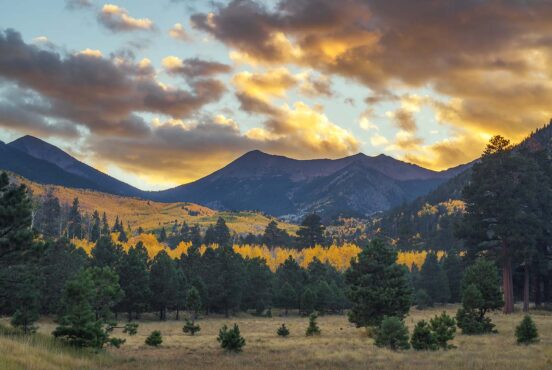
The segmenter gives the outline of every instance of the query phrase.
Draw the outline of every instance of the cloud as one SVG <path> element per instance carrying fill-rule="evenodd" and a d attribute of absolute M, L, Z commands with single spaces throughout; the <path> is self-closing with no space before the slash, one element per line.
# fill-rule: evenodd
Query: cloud
<path fill-rule="evenodd" d="M 148 60 L 136 62 L 115 55 L 112 59 L 104 58 L 94 51 L 63 56 L 54 52 L 42 50 L 33 45 L 26 44 L 21 38 L 20 34 L 12 30 L 0 32 L 0 77 L 12 82 L 22 90 L 31 90 L 40 95 L 42 104 L 30 103 L 35 111 L 51 118 L 71 121 L 95 134 L 136 136 L 147 135 L 151 129 L 138 113 L 145 112 L 164 114 L 176 118 L 183 118 L 192 115 L 205 105 L 220 99 L 226 89 L 221 82 L 210 79 L 198 79 L 190 83 L 190 91 L 164 85 L 155 80 L 155 72 Z"/>
<path fill-rule="evenodd" d="M 182 41 L 187 42 L 191 41 L 191 38 L 180 23 L 177 23 L 173 25 L 173 26 L 169 31 L 169 33 L 170 37 L 174 38 L 174 39 Z"/>
<path fill-rule="evenodd" d="M 427 88 L 442 99 L 433 106 L 438 121 L 455 132 L 463 131 L 468 137 L 499 133 L 518 140 L 549 120 L 552 115 L 550 103 L 552 96 L 552 44 L 548 35 L 552 34 L 552 3 L 544 1 L 492 0 L 454 0 L 433 2 L 358 0 L 280 0 L 269 7 L 253 0 L 234 0 L 207 13 L 198 13 L 191 16 L 192 25 L 232 48 L 232 59 L 253 65 L 269 67 L 289 64 L 318 71 L 323 74 L 341 76 L 358 81 L 372 90 L 373 94 L 365 100 L 369 104 L 378 104 L 387 101 L 397 102 L 399 98 L 391 91 L 413 88 Z M 403 110 L 394 112 L 393 123 L 402 130 L 416 131 L 415 111 Z M 449 142 L 443 142 L 441 147 L 448 145 L 470 145 L 468 140 L 459 140 L 459 135 Z M 471 148 L 460 148 L 471 153 Z"/>
<path fill-rule="evenodd" d="M 189 78 L 207 77 L 219 74 L 223 74 L 231 72 L 232 68 L 228 65 L 216 62 L 202 60 L 198 58 L 192 58 L 184 60 L 174 56 L 168 56 L 161 61 L 166 72 L 172 75 L 180 75 Z"/>
<path fill-rule="evenodd" d="M 66 8 L 70 10 L 74 10 L 86 8 L 89 8 L 93 6 L 93 3 L 89 0 L 67 0 L 65 1 L 66 5 Z"/>
<path fill-rule="evenodd" d="M 114 32 L 143 31 L 151 31 L 155 30 L 155 25 L 149 18 L 134 18 L 130 16 L 127 10 L 116 5 L 112 4 L 105 4 L 99 12 L 97 18 L 100 24 L 101 24 L 111 31 Z"/>

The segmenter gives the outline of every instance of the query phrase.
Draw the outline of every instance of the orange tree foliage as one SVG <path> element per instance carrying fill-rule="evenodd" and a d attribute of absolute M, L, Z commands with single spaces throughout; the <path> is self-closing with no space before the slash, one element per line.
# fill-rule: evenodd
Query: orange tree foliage
<path fill-rule="evenodd" d="M 340 246 L 334 245 L 329 247 L 325 247 L 318 245 L 312 248 L 307 248 L 300 250 L 282 248 L 278 247 L 271 249 L 263 245 L 234 245 L 233 250 L 244 258 L 260 258 L 264 259 L 271 270 L 274 271 L 290 256 L 296 260 L 301 267 L 306 268 L 316 258 L 325 263 L 329 263 L 339 271 L 343 271 L 350 267 L 351 258 L 356 258 L 362 249 L 354 244 L 347 243 Z M 175 259 L 188 252 L 192 244 L 182 242 L 173 250 L 166 245 L 159 242 L 154 234 L 143 234 L 132 237 L 125 243 L 118 242 L 118 233 L 113 233 L 112 238 L 115 243 L 121 244 L 126 253 L 130 247 L 135 246 L 138 242 L 142 242 L 147 250 L 150 258 L 152 259 L 162 250 L 166 251 L 168 255 Z M 427 252 L 423 251 L 410 251 L 408 252 L 399 252 L 398 259 L 398 263 L 407 266 L 410 270 L 415 263 L 420 269 L 425 260 Z M 90 254 L 94 244 L 85 240 L 74 239 L 73 243 Z M 218 245 L 202 245 L 199 250 L 202 255 L 208 248 L 218 248 Z M 444 256 L 444 252 L 438 252 L 439 260 Z"/>

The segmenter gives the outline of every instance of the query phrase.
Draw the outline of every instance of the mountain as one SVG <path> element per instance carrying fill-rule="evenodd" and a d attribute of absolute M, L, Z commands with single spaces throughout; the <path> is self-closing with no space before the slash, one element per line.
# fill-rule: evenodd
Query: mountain
<path fill-rule="evenodd" d="M 31 136 L 24 136 L 8 144 L 8 146 L 35 158 L 51 163 L 64 171 L 87 181 L 89 189 L 96 190 L 118 195 L 131 196 L 139 196 L 144 195 L 142 191 L 99 171 L 92 167 L 79 161 L 62 150 L 57 147 L 35 137 Z"/>
<path fill-rule="evenodd" d="M 383 155 L 372 157 L 360 154 L 334 160 L 327 159 L 299 160 L 265 153 L 256 150 L 247 153 L 221 169 L 197 181 L 168 190 L 148 194 L 151 199 L 162 201 L 188 201 L 205 205 L 212 208 L 235 210 L 254 209 L 282 217 L 299 218 L 308 212 L 316 212 L 327 218 L 332 218 L 340 215 L 365 216 L 388 209 L 427 193 L 459 172 L 461 167 L 441 172 L 436 172 Z"/>
<path fill-rule="evenodd" d="M 0 168 L 6 170 L 11 171 L 29 179 L 44 184 L 50 184 L 78 188 L 93 188 L 94 184 L 90 181 L 86 179 L 70 173 L 51 163 L 31 156 L 26 153 L 14 148 L 7 144 L 0 142 Z"/>

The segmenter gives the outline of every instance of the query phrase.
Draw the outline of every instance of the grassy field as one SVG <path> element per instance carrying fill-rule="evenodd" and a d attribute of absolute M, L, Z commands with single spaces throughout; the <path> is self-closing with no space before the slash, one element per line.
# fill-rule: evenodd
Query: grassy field
<path fill-rule="evenodd" d="M 395 352 L 375 347 L 372 339 L 366 336 L 364 330 L 356 328 L 348 322 L 346 316 L 327 316 L 318 318 L 322 333 L 321 337 L 307 338 L 304 334 L 308 320 L 299 316 L 264 318 L 258 318 L 243 314 L 234 318 L 211 317 L 200 320 L 201 332 L 195 337 L 184 335 L 181 330 L 183 322 L 169 321 L 165 322 L 141 321 L 138 335 L 127 338 L 127 343 L 120 349 L 111 349 L 96 360 L 58 350 L 52 353 L 50 347 L 21 340 L 15 341 L 0 339 L 0 369 L 30 368 L 35 369 L 65 368 L 70 369 L 197 369 L 261 369 L 268 368 L 303 369 L 514 369 L 552 369 L 552 314 L 544 312 L 533 312 L 533 317 L 538 327 L 541 339 L 538 344 L 527 347 L 516 345 L 514 335 L 515 327 L 522 317 L 521 313 L 505 316 L 499 313 L 493 314 L 492 318 L 500 334 L 479 336 L 466 336 L 458 334 L 453 342 L 458 348 L 449 351 L 429 352 L 418 352 L 411 350 L 403 352 Z M 216 338 L 220 326 L 237 322 L 247 343 L 242 354 L 226 354 L 219 348 Z M 418 320 L 429 318 L 443 310 L 437 309 L 420 311 L 413 309 L 406 321 L 411 330 Z M 151 348 L 144 345 L 145 338 L 152 330 L 161 330 L 164 341 L 160 348 Z M 283 321 L 291 331 L 290 337 L 284 339 L 277 336 L 275 331 Z M 54 328 L 52 321 L 42 320 L 40 332 L 49 334 Z M 454 314 L 456 307 L 446 307 L 449 313 Z M 42 364 L 43 367 L 33 367 L 32 364 Z M 120 332 L 115 335 L 124 337 Z"/>

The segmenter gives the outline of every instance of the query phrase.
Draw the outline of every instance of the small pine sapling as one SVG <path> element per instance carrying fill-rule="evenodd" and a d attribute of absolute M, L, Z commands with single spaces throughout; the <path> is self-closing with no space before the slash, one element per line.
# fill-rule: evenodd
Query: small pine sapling
<path fill-rule="evenodd" d="M 163 342 L 161 332 L 159 331 L 154 331 L 146 338 L 145 342 L 148 346 L 159 347 L 162 343 Z"/>
<path fill-rule="evenodd" d="M 397 317 L 387 317 L 386 315 L 377 331 L 375 343 L 377 347 L 387 347 L 394 351 L 402 349 L 406 350 L 410 348 L 408 330 L 403 321 Z"/>
<path fill-rule="evenodd" d="M 431 330 L 430 326 L 427 321 L 421 320 L 415 325 L 410 342 L 413 349 L 418 350 L 437 350 L 437 342 L 434 335 Z"/>
<path fill-rule="evenodd" d="M 445 350 L 454 348 L 453 345 L 448 344 L 448 341 L 454 339 L 456 331 L 456 322 L 454 318 L 450 317 L 444 310 L 440 316 L 436 316 L 430 320 L 430 326 L 438 347 Z"/>
<path fill-rule="evenodd" d="M 321 334 L 321 331 L 316 321 L 318 317 L 317 313 L 314 312 L 310 314 L 309 319 L 309 325 L 306 330 L 306 336 L 310 336 L 319 335 Z"/>
<path fill-rule="evenodd" d="M 285 337 L 289 336 L 290 333 L 288 328 L 286 326 L 284 322 L 278 329 L 277 332 L 278 336 Z"/>
<path fill-rule="evenodd" d="M 538 342 L 538 332 L 535 323 L 529 315 L 525 315 L 525 316 L 520 323 L 516 328 L 515 334 L 517 339 L 517 344 L 523 344 L 527 345 Z"/>
<path fill-rule="evenodd" d="M 239 328 L 237 324 L 235 324 L 231 330 L 225 325 L 220 329 L 218 338 L 217 339 L 223 349 L 229 352 L 241 352 L 246 343 L 244 338 L 241 336 Z"/>
<path fill-rule="evenodd" d="M 200 326 L 196 324 L 195 323 L 194 321 L 190 320 L 187 319 L 183 328 L 183 332 L 185 333 L 189 333 L 192 337 L 193 336 L 198 332 L 201 330 Z"/>

